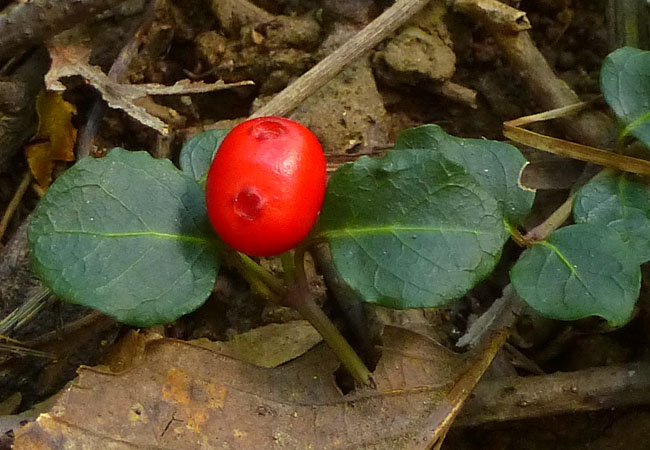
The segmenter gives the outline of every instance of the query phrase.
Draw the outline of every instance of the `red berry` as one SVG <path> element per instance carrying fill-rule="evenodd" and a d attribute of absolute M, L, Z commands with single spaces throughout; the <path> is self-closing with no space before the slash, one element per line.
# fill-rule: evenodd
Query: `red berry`
<path fill-rule="evenodd" d="M 326 188 L 326 164 L 322 149 L 317 139 L 307 128 L 296 122 L 280 117 L 262 117 L 245 121 L 231 130 L 220 146 L 209 170 L 206 187 L 207 210 L 212 225 L 221 238 L 234 249 L 253 256 L 270 256 L 284 252 L 294 247 L 307 236 L 319 214 Z"/>

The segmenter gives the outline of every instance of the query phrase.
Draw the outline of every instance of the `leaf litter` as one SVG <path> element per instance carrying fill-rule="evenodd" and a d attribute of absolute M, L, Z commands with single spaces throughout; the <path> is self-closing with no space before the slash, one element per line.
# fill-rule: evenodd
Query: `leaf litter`
<path fill-rule="evenodd" d="M 105 367 L 82 367 L 77 378 L 64 392 L 54 407 L 31 424 L 16 432 L 15 449 L 54 448 L 62 443 L 75 448 L 166 448 L 173 449 L 222 448 L 244 449 L 259 448 L 369 448 L 378 449 L 421 448 L 423 438 L 436 436 L 445 426 L 445 419 L 455 413 L 482 374 L 505 335 L 488 340 L 488 350 L 471 351 L 464 354 L 454 353 L 431 339 L 403 328 L 385 326 L 383 355 L 375 371 L 377 389 L 360 389 L 343 396 L 333 377 L 339 363 L 333 353 L 322 343 L 295 359 L 285 355 L 288 362 L 271 370 L 226 356 L 228 343 L 222 343 L 217 350 L 206 348 L 205 342 L 153 339 L 144 346 L 128 344 L 139 356 L 135 365 L 118 373 L 112 372 Z M 302 335 L 304 324 L 287 323 L 271 331 L 276 335 Z M 246 339 L 251 347 L 275 345 L 256 329 L 257 337 Z M 293 358 L 305 351 L 304 346 L 297 346 Z M 241 346 L 229 350 L 241 356 Z"/>

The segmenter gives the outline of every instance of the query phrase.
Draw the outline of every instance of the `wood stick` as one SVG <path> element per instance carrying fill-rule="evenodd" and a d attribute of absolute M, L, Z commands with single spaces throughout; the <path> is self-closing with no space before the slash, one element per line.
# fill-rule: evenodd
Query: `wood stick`
<path fill-rule="evenodd" d="M 0 16 L 0 60 L 5 60 L 20 52 L 42 43 L 55 35 L 84 21 L 90 16 L 94 16 L 123 2 L 125 0 L 34 0 L 27 2 L 14 2 L 10 7 L 6 8 Z"/>
<path fill-rule="evenodd" d="M 311 95 L 317 91 L 336 75 L 347 65 L 374 47 L 412 17 L 427 4 L 430 0 L 398 0 L 388 9 L 368 25 L 355 36 L 321 61 L 278 94 L 268 103 L 254 113 L 251 117 L 257 117 L 271 115 L 283 116 L 290 112 Z"/>
<path fill-rule="evenodd" d="M 492 422 L 500 422 L 546 416 L 601 410 L 650 404 L 650 363 L 641 362 L 586 369 L 578 371 L 540 376 L 506 378 L 494 380 L 483 380 L 476 388 L 471 399 L 467 401 L 464 408 L 454 426 L 459 427 L 475 426 Z"/>
<path fill-rule="evenodd" d="M 504 19 L 495 14 L 491 6 L 492 0 L 465 0 L 454 3 L 454 10 L 469 15 L 474 19 L 485 24 L 511 68 L 518 73 L 539 105 L 544 109 L 554 109 L 578 103 L 581 99 L 564 81 L 557 77 L 553 70 L 536 46 L 529 33 L 525 31 L 507 33 L 502 25 Z M 578 115 L 567 119 L 560 119 L 563 129 L 573 139 L 588 145 L 598 147 L 605 147 L 609 142 L 614 134 L 614 123 L 604 114 L 597 111 L 586 111 Z"/>

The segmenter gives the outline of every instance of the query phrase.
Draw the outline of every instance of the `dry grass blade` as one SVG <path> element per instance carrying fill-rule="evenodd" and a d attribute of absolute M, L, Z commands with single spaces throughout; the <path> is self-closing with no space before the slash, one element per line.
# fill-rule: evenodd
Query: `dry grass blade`
<path fill-rule="evenodd" d="M 504 136 L 516 142 L 544 151 L 558 155 L 596 164 L 602 166 L 650 177 L 650 161 L 618 154 L 597 148 L 547 136 L 522 128 L 523 125 L 542 120 L 546 120 L 559 117 L 559 114 L 573 112 L 584 107 L 584 104 L 577 104 L 539 114 L 523 117 L 504 123 Z"/>
<path fill-rule="evenodd" d="M 508 284 L 503 292 L 503 296 L 495 301 L 488 311 L 484 314 L 485 322 L 480 326 L 480 330 L 472 330 L 474 336 L 466 338 L 466 343 L 474 345 L 469 359 L 467 368 L 456 381 L 445 397 L 440 406 L 425 422 L 425 426 L 416 442 L 429 442 L 424 448 L 429 449 L 439 449 L 452 425 L 469 397 L 498 352 L 506 342 L 521 309 L 522 305 L 512 287 Z"/>
<path fill-rule="evenodd" d="M 35 292 L 27 301 L 4 318 L 0 323 L 0 335 L 6 335 L 10 332 L 21 327 L 52 301 L 51 298 L 49 289 L 42 287 Z"/>
<path fill-rule="evenodd" d="M 55 360 L 56 356 L 49 353 L 17 345 L 8 344 L 0 343 L 0 352 L 5 352 L 14 354 L 20 356 L 32 356 Z"/>
<path fill-rule="evenodd" d="M 7 207 L 3 216 L 0 222 L 0 239 L 1 241 L 13 216 L 20 203 L 30 184 L 32 179 L 31 172 L 27 171 L 23 177 L 15 193 Z"/>

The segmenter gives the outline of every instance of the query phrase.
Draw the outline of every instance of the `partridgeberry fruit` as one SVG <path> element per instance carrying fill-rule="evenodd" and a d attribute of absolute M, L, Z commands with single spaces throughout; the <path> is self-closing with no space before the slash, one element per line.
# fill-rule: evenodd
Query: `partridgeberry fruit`
<path fill-rule="evenodd" d="M 326 186 L 326 164 L 322 149 L 316 137 L 304 126 L 291 120 L 279 117 L 260 117 L 243 122 L 231 130 L 220 146 L 209 170 L 206 187 L 206 203 L 210 222 L 220 237 L 234 249 L 253 256 L 270 256 L 284 252 L 294 247 L 306 237 L 317 219 L 324 198 Z"/>

